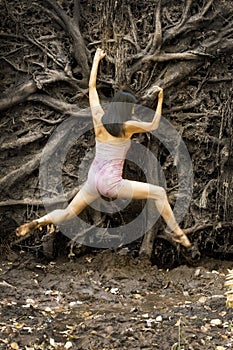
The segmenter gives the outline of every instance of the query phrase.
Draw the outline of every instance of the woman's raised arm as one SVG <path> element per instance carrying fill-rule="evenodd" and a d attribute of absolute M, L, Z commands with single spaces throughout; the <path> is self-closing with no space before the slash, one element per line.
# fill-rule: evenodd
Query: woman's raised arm
<path fill-rule="evenodd" d="M 161 118 L 162 113 L 163 93 L 163 89 L 157 86 L 158 96 L 158 102 L 156 110 L 154 116 L 153 120 L 150 122 L 137 121 L 131 120 L 126 122 L 125 125 L 127 132 L 132 134 L 137 133 L 149 132 L 150 131 L 155 130 L 158 128 Z"/>
<path fill-rule="evenodd" d="M 104 51 L 102 49 L 98 48 L 95 53 L 91 70 L 89 82 L 89 101 L 94 121 L 95 121 L 96 117 L 98 120 L 99 116 L 104 114 L 104 112 L 100 104 L 99 97 L 96 88 L 96 82 L 98 69 L 99 63 L 105 56 L 106 55 Z"/>

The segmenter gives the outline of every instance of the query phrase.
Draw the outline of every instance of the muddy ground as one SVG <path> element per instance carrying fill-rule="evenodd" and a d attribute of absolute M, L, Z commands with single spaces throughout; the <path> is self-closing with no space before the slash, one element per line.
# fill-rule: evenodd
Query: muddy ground
<path fill-rule="evenodd" d="M 227 309 L 224 284 L 226 275 L 232 266 L 232 262 L 203 259 L 194 267 L 183 265 L 170 270 L 162 270 L 144 261 L 126 254 L 125 250 L 116 252 L 107 250 L 100 252 L 92 252 L 77 259 L 58 258 L 53 261 L 45 260 L 27 252 L 15 252 L 9 255 L 8 259 L 1 262 L 0 277 L 1 298 L 0 305 L 0 349 L 86 349 L 90 350 L 119 349 L 167 349 L 197 349 L 210 349 L 221 350 L 233 348 L 233 324 L 232 309 Z"/>

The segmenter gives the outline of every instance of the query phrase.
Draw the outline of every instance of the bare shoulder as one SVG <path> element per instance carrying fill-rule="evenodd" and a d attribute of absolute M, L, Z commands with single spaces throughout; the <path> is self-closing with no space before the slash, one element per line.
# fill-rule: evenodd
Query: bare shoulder
<path fill-rule="evenodd" d="M 128 120 L 130 121 L 125 122 L 125 132 L 132 135 L 136 133 L 142 133 L 150 131 L 150 123 L 146 122 L 132 120 Z"/>

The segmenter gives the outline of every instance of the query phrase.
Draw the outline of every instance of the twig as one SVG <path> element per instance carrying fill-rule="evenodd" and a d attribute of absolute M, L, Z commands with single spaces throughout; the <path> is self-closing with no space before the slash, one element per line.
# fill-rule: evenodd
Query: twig
<path fill-rule="evenodd" d="M 209 193 L 209 191 L 213 190 L 213 186 L 216 186 L 217 180 L 218 179 L 211 179 L 206 185 L 203 191 L 202 192 L 199 204 L 199 207 L 202 208 L 206 209 L 207 207 L 207 200 Z"/>
<path fill-rule="evenodd" d="M 150 54 L 154 54 L 156 50 L 159 51 L 162 44 L 162 33 L 161 16 L 161 0 L 159 0 L 156 10 L 155 21 L 156 21 L 155 28 L 155 32 L 153 37 L 152 46 L 150 52 Z"/>
<path fill-rule="evenodd" d="M 88 45 L 88 47 L 91 46 L 101 45 L 102 44 L 102 40 L 97 40 L 99 41 L 95 41 L 88 43 L 87 47 Z M 114 39 L 110 39 L 106 40 L 106 43 L 114 43 L 117 41 Z"/>
<path fill-rule="evenodd" d="M 60 124 L 63 120 L 64 122 L 65 116 L 63 116 L 61 117 L 56 120 L 50 120 L 45 118 L 39 117 L 34 117 L 26 119 L 29 121 L 36 120 L 38 120 L 44 122 L 50 125 L 55 125 Z"/>
<path fill-rule="evenodd" d="M 5 287 L 16 289 L 18 289 L 16 287 L 12 285 L 5 281 L 1 281 L 0 284 L 0 286 Z"/>
<path fill-rule="evenodd" d="M 70 177 L 77 179 L 79 179 L 79 176 L 76 175 L 71 173 L 68 171 L 63 167 L 63 170 L 64 174 L 65 174 Z"/>
<path fill-rule="evenodd" d="M 133 39 L 134 37 L 134 42 L 132 42 L 135 46 L 137 50 L 137 52 L 140 52 L 141 50 L 139 43 L 138 45 L 137 36 L 137 30 L 135 25 L 135 21 L 134 21 L 130 6 L 128 6 L 128 11 L 130 22 L 132 29 Z"/>

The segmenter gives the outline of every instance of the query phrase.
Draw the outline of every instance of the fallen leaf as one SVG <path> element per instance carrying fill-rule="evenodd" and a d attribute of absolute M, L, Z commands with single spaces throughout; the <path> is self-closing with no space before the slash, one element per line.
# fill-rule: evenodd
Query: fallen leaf
<path fill-rule="evenodd" d="M 50 338 L 49 343 L 50 341 L 50 345 L 54 347 L 55 346 L 55 342 L 53 338 Z"/>
<path fill-rule="evenodd" d="M 205 303 L 207 299 L 205 296 L 201 296 L 198 301 L 200 303 Z"/>
<path fill-rule="evenodd" d="M 142 295 L 138 294 L 133 294 L 133 297 L 136 299 L 142 299 L 143 298 Z"/>
<path fill-rule="evenodd" d="M 157 316 L 155 320 L 157 321 L 155 322 L 162 322 L 162 320 L 163 320 L 161 315 L 160 315 L 158 316 Z"/>
<path fill-rule="evenodd" d="M 111 288 L 110 291 L 110 293 L 114 294 L 118 294 L 119 290 L 119 288 Z"/>
<path fill-rule="evenodd" d="M 23 323 L 19 323 L 15 322 L 17 323 L 13 323 L 13 326 L 18 329 L 20 329 L 24 327 L 26 325 Z"/>
<path fill-rule="evenodd" d="M 52 309 L 51 308 L 47 306 L 48 307 L 45 307 L 44 311 L 47 312 L 52 312 Z"/>
<path fill-rule="evenodd" d="M 69 341 L 65 343 L 67 344 L 64 345 L 65 349 L 67 349 L 67 350 L 71 348 L 72 346 L 73 348 L 73 346 L 72 342 Z"/>
<path fill-rule="evenodd" d="M 212 319 L 210 322 L 211 326 L 218 326 L 222 325 L 222 321 L 219 319 Z"/>

